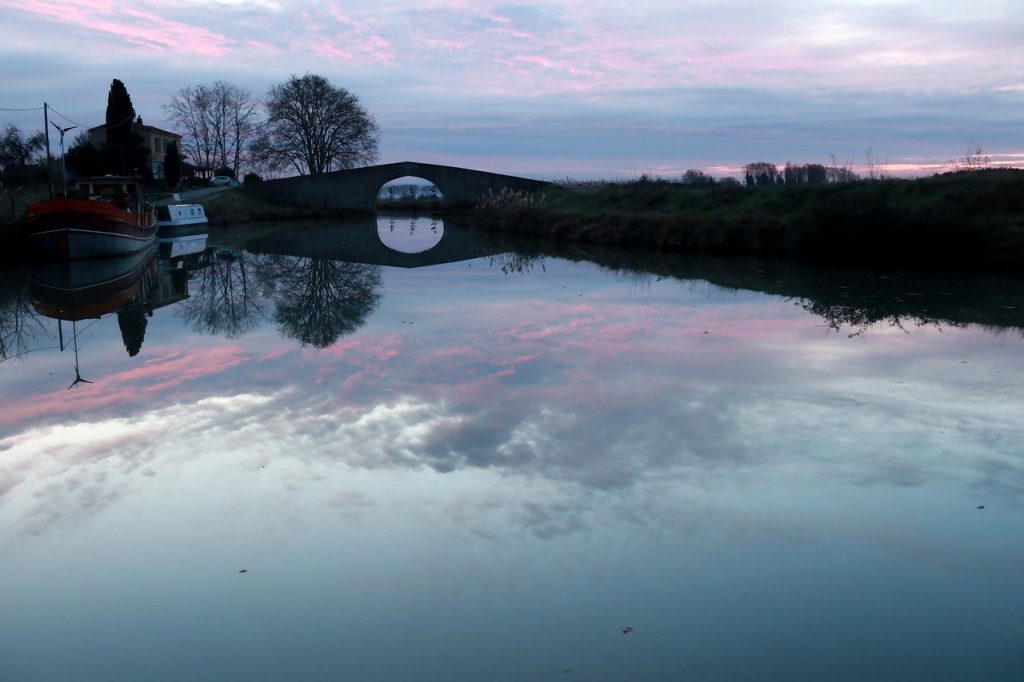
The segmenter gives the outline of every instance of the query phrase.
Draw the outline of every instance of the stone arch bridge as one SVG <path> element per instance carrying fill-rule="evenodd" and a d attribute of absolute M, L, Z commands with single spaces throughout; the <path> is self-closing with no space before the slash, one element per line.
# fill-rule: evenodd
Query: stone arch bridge
<path fill-rule="evenodd" d="M 375 211 L 379 189 L 389 181 L 408 176 L 422 178 L 434 184 L 442 194 L 442 208 L 449 209 L 473 206 L 489 191 L 497 193 L 504 189 L 531 192 L 543 189 L 551 183 L 525 178 L 456 167 L 407 161 L 318 174 L 263 181 L 252 188 L 258 196 L 273 203 L 358 211 Z"/>

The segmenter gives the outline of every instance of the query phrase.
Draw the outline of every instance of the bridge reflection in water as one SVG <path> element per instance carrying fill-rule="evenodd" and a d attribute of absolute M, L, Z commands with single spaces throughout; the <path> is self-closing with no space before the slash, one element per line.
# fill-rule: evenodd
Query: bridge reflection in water
<path fill-rule="evenodd" d="M 438 216 L 380 215 L 343 219 L 333 223 L 311 223 L 240 240 L 237 246 L 253 253 L 257 253 L 331 259 L 363 264 L 405 268 L 414 268 L 455 262 L 494 255 L 504 250 L 497 240 L 452 219 L 445 220 Z"/>
<path fill-rule="evenodd" d="M 413 216 L 377 216 L 377 233 L 379 241 L 386 247 L 392 251 L 405 254 L 421 254 L 434 248 L 440 243 L 444 235 L 444 220 L 437 216 L 425 217 Z"/>

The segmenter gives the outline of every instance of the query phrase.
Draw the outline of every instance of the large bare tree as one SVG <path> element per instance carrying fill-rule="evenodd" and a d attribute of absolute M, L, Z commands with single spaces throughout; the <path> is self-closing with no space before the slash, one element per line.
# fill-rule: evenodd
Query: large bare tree
<path fill-rule="evenodd" d="M 182 150 L 193 165 L 210 170 L 221 167 L 230 168 L 237 177 L 247 149 L 259 126 L 259 103 L 248 90 L 228 82 L 219 80 L 212 83 L 189 86 L 179 91 L 165 108 L 171 118 L 183 131 Z"/>
<path fill-rule="evenodd" d="M 287 81 L 270 88 L 266 104 L 267 127 L 252 149 L 270 171 L 291 168 L 300 174 L 316 174 L 368 164 L 377 159 L 379 130 L 372 116 L 360 105 L 357 97 L 344 88 L 334 86 L 323 76 L 308 74 L 301 77 L 293 76 Z"/>

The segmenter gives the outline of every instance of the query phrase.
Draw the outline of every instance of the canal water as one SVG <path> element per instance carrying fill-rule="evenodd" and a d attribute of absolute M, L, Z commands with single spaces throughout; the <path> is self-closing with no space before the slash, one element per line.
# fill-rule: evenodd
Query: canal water
<path fill-rule="evenodd" d="M 1024 285 L 1015 280 L 854 270 L 512 243 L 439 220 L 382 217 L 375 223 L 296 225 L 197 235 L 117 263 L 54 265 L 7 271 L 0 286 L 0 680 L 1010 680 L 1024 676 L 1024 338 Z"/>

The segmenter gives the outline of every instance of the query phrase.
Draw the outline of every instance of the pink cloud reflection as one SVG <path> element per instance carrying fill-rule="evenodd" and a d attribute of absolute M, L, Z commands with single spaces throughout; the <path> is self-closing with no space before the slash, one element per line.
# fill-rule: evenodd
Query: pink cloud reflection
<path fill-rule="evenodd" d="M 52 420 L 68 415 L 83 417 L 89 413 L 109 408 L 136 405 L 140 410 L 152 403 L 157 395 L 163 396 L 161 403 L 167 402 L 167 391 L 228 370 L 248 360 L 248 354 L 239 346 L 222 346 L 195 352 L 173 354 L 97 379 L 96 383 L 69 390 L 64 387 L 34 396 L 32 401 L 12 400 L 0 409 L 0 428 L 20 423 L 28 423 L 44 416 Z"/>

